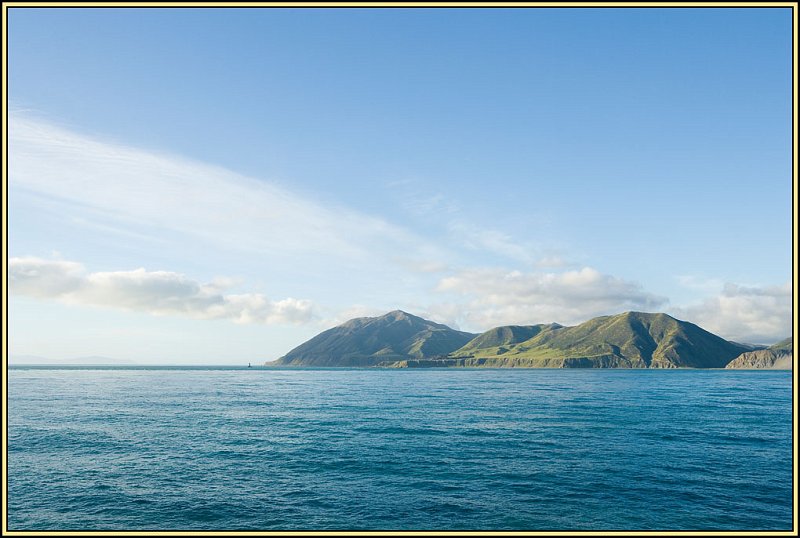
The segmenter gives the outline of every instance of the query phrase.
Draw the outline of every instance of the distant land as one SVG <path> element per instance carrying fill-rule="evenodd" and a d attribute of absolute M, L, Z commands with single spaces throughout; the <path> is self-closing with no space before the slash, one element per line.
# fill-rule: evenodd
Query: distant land
<path fill-rule="evenodd" d="M 792 337 L 790 337 L 765 349 L 750 351 L 744 353 L 726 365 L 726 368 L 733 369 L 792 369 L 793 347 Z"/>
<path fill-rule="evenodd" d="M 480 334 L 462 332 L 396 309 L 382 316 L 357 318 L 321 333 L 274 361 L 266 362 L 266 366 L 383 367 L 405 368 L 450 367 L 595 368 L 756 368 L 792 369 L 792 338 L 787 339 L 768 348 L 726 340 L 692 323 L 681 321 L 662 313 L 626 312 L 618 315 L 598 317 L 569 328 L 558 324 L 518 325 L 497 327 Z"/>
<path fill-rule="evenodd" d="M 133 365 L 137 364 L 134 360 L 118 359 L 101 356 L 94 356 L 76 357 L 64 359 L 55 359 L 31 355 L 10 355 L 8 363 L 10 365 L 83 365 Z"/>

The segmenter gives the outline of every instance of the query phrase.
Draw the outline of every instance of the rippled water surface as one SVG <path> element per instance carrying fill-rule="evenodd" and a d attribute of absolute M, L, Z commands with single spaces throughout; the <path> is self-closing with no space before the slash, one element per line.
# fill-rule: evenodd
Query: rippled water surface
<path fill-rule="evenodd" d="M 9 461 L 8 518 L 10 530 L 43 529 L 263 529 L 424 530 L 428 529 L 521 530 L 601 529 L 790 529 L 792 512 L 791 373 L 774 371 L 454 370 L 90 369 L 17 368 L 9 370 Z"/>

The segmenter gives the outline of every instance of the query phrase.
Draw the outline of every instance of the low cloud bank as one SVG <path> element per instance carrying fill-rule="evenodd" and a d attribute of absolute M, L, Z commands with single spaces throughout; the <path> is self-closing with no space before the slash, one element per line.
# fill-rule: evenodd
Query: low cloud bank
<path fill-rule="evenodd" d="M 157 315 L 176 315 L 199 319 L 228 319 L 238 323 L 299 324 L 311 321 L 314 317 L 314 304 L 309 300 L 290 298 L 274 301 L 261 294 L 224 294 L 225 290 L 231 286 L 231 282 L 224 279 L 205 284 L 194 281 L 182 274 L 166 271 L 148 271 L 143 268 L 127 271 L 99 272 L 89 273 L 80 263 L 27 257 L 9 259 L 9 288 L 11 293 L 40 298 L 57 299 L 67 303 L 114 308 Z"/>
<path fill-rule="evenodd" d="M 729 283 L 724 285 L 722 292 L 697 304 L 682 308 L 673 309 L 676 316 L 694 323 L 725 338 L 744 342 L 770 344 L 792 335 L 791 321 L 792 317 L 792 287 L 790 281 L 780 286 L 745 286 Z"/>
<path fill-rule="evenodd" d="M 522 272 L 493 268 L 473 269 L 465 270 L 440 280 L 436 291 L 457 295 L 460 300 L 467 299 L 461 319 L 461 324 L 473 330 L 483 330 L 496 326 L 510 324 L 526 324 L 555 321 L 564 324 L 577 324 L 596 316 L 630 310 L 657 311 L 667 303 L 667 299 L 644 291 L 639 284 L 601 273 L 593 268 L 586 267 L 579 270 L 562 272 Z M 453 304 L 441 304 L 431 308 L 432 313 L 442 309 L 441 317 L 447 319 L 453 317 Z"/>

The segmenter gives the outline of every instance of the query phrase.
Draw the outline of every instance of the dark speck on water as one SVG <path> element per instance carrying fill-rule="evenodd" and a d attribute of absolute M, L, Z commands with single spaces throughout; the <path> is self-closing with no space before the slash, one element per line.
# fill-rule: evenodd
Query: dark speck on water
<path fill-rule="evenodd" d="M 745 530 L 790 530 L 792 525 L 792 373 L 771 371 L 535 370 L 397 370 L 225 368 L 13 368 L 9 371 L 8 432 L 8 530 Z"/>

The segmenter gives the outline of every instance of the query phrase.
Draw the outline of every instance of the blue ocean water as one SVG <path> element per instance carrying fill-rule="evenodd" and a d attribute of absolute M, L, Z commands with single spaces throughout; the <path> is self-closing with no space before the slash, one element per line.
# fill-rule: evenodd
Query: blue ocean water
<path fill-rule="evenodd" d="M 166 529 L 255 530 L 580 530 L 633 530 L 792 529 L 792 379 L 789 371 L 536 370 L 388 370 L 182 368 L 14 368 L 9 371 L 8 430 L 8 524 L 10 530 Z"/>

